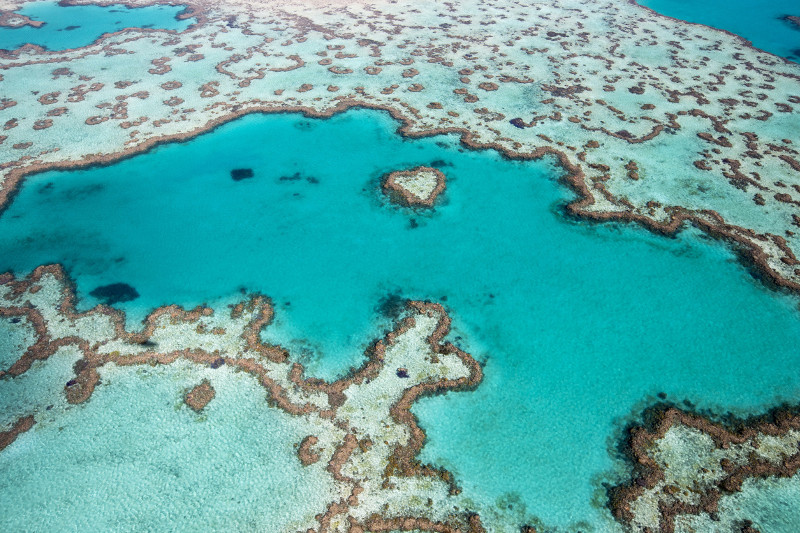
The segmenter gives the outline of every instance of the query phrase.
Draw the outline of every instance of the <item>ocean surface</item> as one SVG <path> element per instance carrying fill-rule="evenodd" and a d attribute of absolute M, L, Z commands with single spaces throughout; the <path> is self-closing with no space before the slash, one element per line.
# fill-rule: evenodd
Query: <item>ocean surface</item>
<path fill-rule="evenodd" d="M 175 303 L 187 306 L 236 300 L 243 289 L 262 292 L 275 300 L 277 318 L 262 337 L 286 345 L 311 374 L 332 379 L 363 361 L 363 349 L 391 323 L 386 311 L 397 298 L 430 299 L 444 304 L 455 320 L 450 339 L 485 364 L 485 380 L 476 391 L 426 398 L 412 409 L 429 436 L 420 458 L 452 470 L 464 492 L 488 523 L 528 523 L 536 517 L 559 530 L 608 531 L 616 529 L 606 510 L 603 483 L 616 482 L 625 469 L 615 449 L 623 428 L 662 392 L 674 403 L 745 414 L 800 397 L 800 375 L 785 370 L 800 365 L 798 300 L 765 288 L 738 263 L 729 247 L 689 229 L 674 238 L 658 237 L 635 225 L 581 223 L 565 218 L 562 207 L 574 195 L 557 181 L 562 172 L 552 161 L 512 162 L 493 152 L 465 150 L 453 135 L 407 141 L 395 132 L 399 124 L 380 111 L 352 110 L 322 121 L 297 114 L 249 115 L 185 143 L 165 145 L 111 166 L 30 176 L 0 220 L 0 269 L 22 275 L 41 264 L 62 263 L 75 283 L 81 310 L 103 301 L 90 293 L 112 283 L 128 283 L 140 296 L 114 305 L 126 311 L 132 328 L 156 306 Z M 435 210 L 416 211 L 389 205 L 379 190 L 384 173 L 419 165 L 434 165 L 447 175 L 447 188 Z M 168 417 L 137 426 L 141 438 L 160 443 Z M 100 427 L 102 385 L 84 408 L 88 427 Z M 35 489 L 46 495 L 58 478 L 35 477 Z M 118 378 L 131 401 L 138 401 L 132 378 Z M 64 438 L 56 432 L 42 441 L 44 455 Z M 235 181 L 231 170 L 252 168 L 253 177 Z M 214 406 L 238 418 L 236 403 Z M 195 471 L 207 459 L 186 455 Z M 97 448 L 116 445 L 112 430 Z M 175 499 L 181 495 L 154 492 L 154 498 Z M 0 510 L 17 501 L 0 498 Z"/>
<path fill-rule="evenodd" d="M 800 62 L 800 27 L 782 18 L 788 15 L 793 16 L 800 16 L 800 2 L 795 0 L 637 0 L 638 3 L 670 17 L 701 24 L 724 30 L 738 35 L 752 42 L 755 47 L 796 62 Z"/>
<path fill-rule="evenodd" d="M 241 298 L 241 288 L 273 297 L 278 316 L 262 337 L 285 345 L 311 374 L 333 380 L 361 362 L 366 345 L 392 323 L 386 311 L 401 297 L 443 302 L 455 321 L 451 339 L 485 364 L 485 380 L 476 391 L 422 399 L 413 409 L 429 436 L 420 459 L 449 468 L 486 525 L 536 522 L 561 531 L 617 531 L 606 509 L 604 483 L 615 483 L 626 471 L 616 449 L 624 428 L 662 393 L 676 404 L 744 415 L 800 396 L 800 374 L 785 371 L 799 364 L 797 300 L 764 288 L 737 262 L 729 248 L 690 229 L 674 238 L 657 237 L 634 225 L 582 223 L 565 218 L 562 208 L 574 195 L 557 182 L 561 172 L 551 161 L 513 162 L 492 153 L 464 150 L 453 136 L 407 141 L 393 132 L 399 125 L 383 113 L 359 110 L 318 121 L 295 115 L 248 116 L 186 143 L 167 145 L 112 166 L 31 176 L 0 220 L 0 270 L 23 275 L 40 264 L 62 263 L 76 284 L 81 310 L 104 301 L 97 289 L 113 283 L 129 283 L 139 297 L 114 305 L 126 311 L 132 329 L 157 305 L 231 302 Z M 50 532 L 74 525 L 88 531 L 123 527 L 182 530 L 287 530 L 298 516 L 319 512 L 326 476 L 301 469 L 291 446 L 313 429 L 300 430 L 282 413 L 267 406 L 262 389 L 245 375 L 215 373 L 217 396 L 201 415 L 186 416 L 182 392 L 195 384 L 197 375 L 179 363 L 166 368 L 104 369 L 103 382 L 86 405 L 64 406 L 62 388 L 75 357 L 36 366 L 20 383 L 0 382 L 0 407 L 53 399 L 52 419 L 41 418 L 26 445 L 0 454 L 0 524 L 4 530 L 21 530 L 37 523 Z M 42 28 L 0 29 L 0 49 L 13 49 L 28 41 L 55 51 L 89 44 L 104 33 L 131 27 L 183 30 L 192 22 L 175 19 L 182 6 L 124 7 L 62 7 L 50 1 L 29 3 L 19 13 L 47 22 Z M 766 51 L 800 62 L 800 32 L 780 17 L 800 14 L 797 0 L 648 0 L 639 2 L 665 15 L 732 31 Z M 720 504 L 723 511 L 757 519 L 768 531 L 794 533 L 800 520 L 800 479 L 748 482 L 741 494 Z M 414 211 L 387 204 L 378 187 L 383 173 L 423 164 L 439 167 L 447 176 L 448 188 L 434 211 Z M 5 367 L 31 335 L 28 328 L 3 318 L 0 322 L 0 361 Z M 234 182 L 230 171 L 250 167 L 254 177 Z"/>
<path fill-rule="evenodd" d="M 28 43 L 35 44 L 51 51 L 56 51 L 81 47 L 90 44 L 104 34 L 122 30 L 126 28 L 149 28 L 182 31 L 195 21 L 192 19 L 178 20 L 176 16 L 184 10 L 184 6 L 176 5 L 156 5 L 139 8 L 129 8 L 123 5 L 99 6 L 60 6 L 57 1 L 46 0 L 26 3 L 23 8 L 14 12 L 45 23 L 39 29 L 28 25 L 18 28 L 0 27 L 0 49 L 12 50 Z"/>

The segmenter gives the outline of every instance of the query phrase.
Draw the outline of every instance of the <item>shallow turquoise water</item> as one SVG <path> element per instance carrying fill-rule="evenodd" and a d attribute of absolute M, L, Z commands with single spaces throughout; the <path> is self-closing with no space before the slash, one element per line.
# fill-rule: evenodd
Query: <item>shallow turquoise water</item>
<path fill-rule="evenodd" d="M 421 458 L 449 467 L 486 519 L 500 510 L 518 524 L 535 516 L 556 527 L 584 522 L 583 530 L 608 531 L 609 523 L 599 482 L 611 480 L 619 463 L 610 453 L 622 424 L 663 391 L 673 400 L 688 399 L 700 406 L 749 412 L 775 402 L 800 398 L 800 375 L 784 371 L 799 364 L 800 317 L 793 299 L 766 290 L 746 273 L 726 247 L 690 232 L 674 239 L 655 236 L 635 226 L 581 224 L 564 220 L 559 208 L 571 194 L 556 184 L 559 171 L 548 162 L 510 162 L 491 152 L 464 151 L 453 136 L 407 141 L 392 132 L 398 125 L 383 113 L 356 110 L 325 120 L 309 120 L 297 115 L 251 115 L 187 143 L 168 145 L 109 167 L 37 175 L 29 178 L 0 221 L 0 270 L 27 271 L 43 263 L 62 262 L 76 283 L 82 309 L 98 302 L 88 294 L 96 287 L 122 281 L 134 286 L 140 297 L 120 305 L 134 322 L 155 306 L 168 303 L 188 305 L 229 298 L 243 287 L 270 295 L 277 304 L 278 324 L 264 335 L 304 349 L 303 359 L 313 373 L 331 378 L 361 361 L 363 348 L 388 321 L 375 308 L 388 293 L 443 302 L 455 318 L 454 340 L 485 363 L 485 382 L 475 391 L 425 399 L 413 408 L 430 437 Z M 434 213 L 418 213 L 385 204 L 378 187 L 381 174 L 422 164 L 437 164 L 448 177 L 448 188 Z M 229 174 L 234 168 L 253 168 L 255 177 L 235 182 Z"/>
<path fill-rule="evenodd" d="M 98 6 L 61 6 L 55 1 L 28 2 L 17 13 L 27 16 L 33 20 L 46 22 L 43 26 L 36 28 L 27 25 L 19 28 L 0 27 L 0 49 L 13 50 L 27 43 L 39 45 L 51 51 L 70 49 L 88 45 L 105 33 L 109 33 L 128 28 L 152 28 L 182 31 L 195 21 L 193 19 L 179 20 L 175 17 L 185 9 L 181 5 L 156 5 L 139 8 L 128 8 L 124 5 Z"/>
<path fill-rule="evenodd" d="M 737 34 L 752 42 L 755 47 L 800 63 L 800 28 L 780 18 L 787 15 L 800 16 L 800 3 L 795 0 L 638 0 L 637 2 L 667 16 L 691 22 L 700 23 Z"/>

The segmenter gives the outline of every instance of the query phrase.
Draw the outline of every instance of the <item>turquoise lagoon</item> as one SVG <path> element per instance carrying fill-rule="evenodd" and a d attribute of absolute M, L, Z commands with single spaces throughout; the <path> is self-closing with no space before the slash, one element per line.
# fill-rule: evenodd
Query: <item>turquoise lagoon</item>
<path fill-rule="evenodd" d="M 27 26 L 16 28 L 0 27 L 0 49 L 13 50 L 27 43 L 35 44 L 51 51 L 70 49 L 89 45 L 104 34 L 128 28 L 151 28 L 181 31 L 193 23 L 194 19 L 177 20 L 177 16 L 185 9 L 181 5 L 155 5 L 138 8 L 129 8 L 123 5 L 97 6 L 60 6 L 57 1 L 43 1 L 27 2 L 17 13 L 26 16 L 35 21 L 41 21 L 46 23 L 38 28 Z"/>
<path fill-rule="evenodd" d="M 450 338 L 485 364 L 485 380 L 476 391 L 426 398 L 413 407 L 429 437 L 420 458 L 453 470 L 466 498 L 498 530 L 538 518 L 560 531 L 609 531 L 617 529 L 606 510 L 603 483 L 615 483 L 626 469 L 615 449 L 623 428 L 661 393 L 679 403 L 686 399 L 701 408 L 747 414 L 777 403 L 800 399 L 800 374 L 786 371 L 800 365 L 798 300 L 763 288 L 737 261 L 728 246 L 709 240 L 690 228 L 673 239 L 656 236 L 635 225 L 581 223 L 564 218 L 562 206 L 574 196 L 557 182 L 561 172 L 551 161 L 508 161 L 494 152 L 465 150 L 454 135 L 408 140 L 394 133 L 399 124 L 380 111 L 352 110 L 323 121 L 295 114 L 250 115 L 185 143 L 165 145 L 111 166 L 30 176 L 0 219 L 0 269 L 23 274 L 41 264 L 60 262 L 75 282 L 81 310 L 100 302 L 89 294 L 99 286 L 127 282 L 140 296 L 119 304 L 133 326 L 157 305 L 229 302 L 241 297 L 240 290 L 259 291 L 274 298 L 278 320 L 264 331 L 265 340 L 286 344 L 312 374 L 332 379 L 363 361 L 363 348 L 391 322 L 383 312 L 390 295 L 443 302 L 455 320 Z M 437 166 L 447 175 L 448 187 L 434 211 L 414 211 L 387 204 L 379 189 L 382 174 L 423 164 Z M 50 432 L 25 446 L 57 447 L 64 436 Z M 138 428 L 154 444 L 164 437 L 160 422 Z M 58 475 L 34 480 L 44 494 L 54 490 Z M 104 393 L 101 386 L 85 407 L 95 417 Z M 234 182 L 231 169 L 252 168 L 254 177 Z M 230 409 L 230 417 L 243 416 L 236 405 L 219 403 L 214 412 Z M 0 496 L 0 517 L 17 500 Z M 153 499 L 179 497 L 166 489 L 153 491 Z M 19 467 L 4 460 L 1 478 Z M 86 463 L 106 460 L 100 449 Z M 131 385 L 127 398 L 136 400 L 136 388 Z M 82 507 L 81 514 L 103 511 Z"/>
<path fill-rule="evenodd" d="M 781 18 L 787 15 L 800 16 L 800 4 L 795 0 L 637 0 L 638 3 L 670 17 L 722 29 L 741 36 L 752 42 L 755 47 L 796 62 L 800 62 L 800 28 Z"/>

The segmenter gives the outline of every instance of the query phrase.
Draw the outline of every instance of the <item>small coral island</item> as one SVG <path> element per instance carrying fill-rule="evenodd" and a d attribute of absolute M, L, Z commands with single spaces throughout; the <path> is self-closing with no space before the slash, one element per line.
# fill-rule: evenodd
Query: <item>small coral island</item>
<path fill-rule="evenodd" d="M 392 202 L 407 207 L 432 207 L 440 193 L 444 191 L 446 184 L 445 176 L 442 172 L 435 168 L 424 166 L 420 166 L 408 170 L 391 172 L 384 178 L 382 187 L 385 194 L 387 194 Z"/>

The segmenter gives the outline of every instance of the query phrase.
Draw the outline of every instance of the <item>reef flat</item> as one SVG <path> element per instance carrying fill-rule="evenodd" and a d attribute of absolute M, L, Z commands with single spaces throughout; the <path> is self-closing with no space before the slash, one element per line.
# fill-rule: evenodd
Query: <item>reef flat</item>
<path fill-rule="evenodd" d="M 680 0 L 638 0 L 637 3 L 651 9 L 660 14 L 683 21 L 705 25 L 732 33 L 750 41 L 753 46 L 769 53 L 800 63 L 797 32 L 800 27 L 793 24 L 792 20 L 798 18 L 792 15 L 797 11 L 797 3 L 792 0 L 776 0 L 766 3 L 750 0 L 706 0 L 701 3 L 690 4 Z"/>
<path fill-rule="evenodd" d="M 0 55 L 3 160 L 1 202 L 5 204 L 26 172 L 108 162 L 169 140 L 183 139 L 250 111 L 298 111 L 323 117 L 353 106 L 384 108 L 404 122 L 403 134 L 413 136 L 449 131 L 461 133 L 467 146 L 494 148 L 512 157 L 535 158 L 551 152 L 560 158 L 579 197 L 569 211 L 588 218 L 634 220 L 667 234 L 690 222 L 718 237 L 735 241 L 747 258 L 771 281 L 795 290 L 799 289 L 797 201 L 800 196 L 800 166 L 795 129 L 800 101 L 800 66 L 753 48 L 736 36 L 698 25 L 683 24 L 624 1 L 566 0 L 549 2 L 463 2 L 439 4 L 389 3 L 320 6 L 243 2 L 188 2 L 188 12 L 199 21 L 183 32 L 128 29 L 111 34 L 91 46 L 49 54 L 32 45 Z M 47 86 L 31 90 L 30 80 L 47 80 Z M 21 5 L 4 0 L 4 12 Z M 124 73 L 114 67 L 124 57 Z"/>

